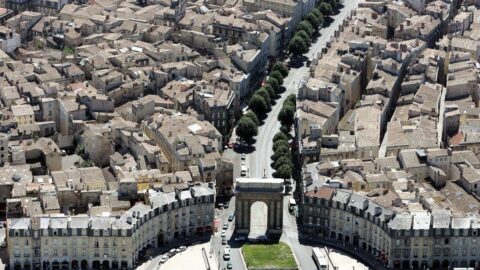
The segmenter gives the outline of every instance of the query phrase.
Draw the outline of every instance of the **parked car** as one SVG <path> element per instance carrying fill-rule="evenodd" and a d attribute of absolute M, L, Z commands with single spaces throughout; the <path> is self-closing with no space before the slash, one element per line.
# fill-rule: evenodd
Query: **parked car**
<path fill-rule="evenodd" d="M 246 156 L 243 152 L 241 155 L 241 160 L 245 160 L 246 158 Z"/>
<path fill-rule="evenodd" d="M 221 237 L 224 238 L 226 237 L 226 232 L 224 229 L 221 233 Z"/>
<path fill-rule="evenodd" d="M 222 238 L 222 245 L 226 245 L 227 241 L 226 238 Z"/>
<path fill-rule="evenodd" d="M 229 253 L 231 249 L 232 248 L 228 245 L 226 245 L 224 251 L 224 253 Z"/>
<path fill-rule="evenodd" d="M 217 205 L 219 209 L 224 209 L 224 204 L 222 203 L 218 203 L 218 205 Z"/>
<path fill-rule="evenodd" d="M 182 252 L 186 250 L 187 247 L 185 246 L 181 246 L 178 248 L 178 252 Z"/>
<path fill-rule="evenodd" d="M 168 252 L 168 256 L 171 257 L 173 257 L 177 252 L 177 250 L 176 249 L 172 249 Z"/>
<path fill-rule="evenodd" d="M 229 261 L 227 264 L 227 269 L 233 269 L 233 266 L 231 262 Z"/>
<path fill-rule="evenodd" d="M 167 255 L 166 255 L 162 256 L 162 258 L 160 259 L 160 263 L 158 264 L 162 264 L 166 262 L 169 258 L 169 256 Z"/>
<path fill-rule="evenodd" d="M 223 226 L 223 230 L 227 230 L 228 228 L 228 223 L 224 223 Z"/>
<path fill-rule="evenodd" d="M 233 221 L 234 217 L 235 217 L 234 213 L 231 213 L 228 218 L 229 223 L 230 222 Z"/>
<path fill-rule="evenodd" d="M 229 261 L 230 259 L 230 254 L 224 254 L 223 257 L 225 261 Z"/>
<path fill-rule="evenodd" d="M 226 209 L 230 208 L 229 207 L 229 202 L 227 202 L 229 201 L 225 202 L 224 207 Z"/>

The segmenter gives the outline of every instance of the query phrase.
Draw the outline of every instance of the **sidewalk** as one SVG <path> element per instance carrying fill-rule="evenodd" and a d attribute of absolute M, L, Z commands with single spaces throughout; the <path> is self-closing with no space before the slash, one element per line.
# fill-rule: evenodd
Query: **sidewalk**
<path fill-rule="evenodd" d="M 390 269 L 385 266 L 385 264 L 375 258 L 369 253 L 359 247 L 355 247 L 350 245 L 344 245 L 340 243 L 335 243 L 319 239 L 311 240 L 313 239 L 307 239 L 303 238 L 299 242 L 318 244 L 343 252 L 355 258 L 367 266 L 372 269 L 379 270 L 385 270 Z"/>

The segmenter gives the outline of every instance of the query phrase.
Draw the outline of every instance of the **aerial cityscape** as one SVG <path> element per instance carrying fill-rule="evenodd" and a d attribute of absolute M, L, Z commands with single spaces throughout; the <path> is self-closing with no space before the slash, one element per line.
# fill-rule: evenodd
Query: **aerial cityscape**
<path fill-rule="evenodd" d="M 389 269 L 480 270 L 480 7 L 479 0 L 19 0 L 3 0 L 0 7 L 0 270 L 100 269 L 179 270 L 380 270 Z"/>

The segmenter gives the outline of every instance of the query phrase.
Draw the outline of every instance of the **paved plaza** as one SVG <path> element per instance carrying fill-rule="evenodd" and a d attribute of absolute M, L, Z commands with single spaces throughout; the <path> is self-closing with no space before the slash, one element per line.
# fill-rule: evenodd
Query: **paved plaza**
<path fill-rule="evenodd" d="M 160 265 L 157 269 L 166 270 L 191 269 L 194 265 L 195 269 L 202 270 L 208 270 L 204 257 L 203 253 L 203 249 L 205 250 L 207 255 L 207 259 L 211 269 L 218 269 L 218 259 L 212 251 L 210 242 L 201 244 L 187 247 L 186 250 L 177 254 L 173 257 L 169 259 L 166 263 Z"/>
<path fill-rule="evenodd" d="M 331 250 L 329 254 L 330 259 L 334 266 L 337 267 L 342 270 L 368 270 L 369 268 L 360 262 L 353 258 L 341 253 Z"/>

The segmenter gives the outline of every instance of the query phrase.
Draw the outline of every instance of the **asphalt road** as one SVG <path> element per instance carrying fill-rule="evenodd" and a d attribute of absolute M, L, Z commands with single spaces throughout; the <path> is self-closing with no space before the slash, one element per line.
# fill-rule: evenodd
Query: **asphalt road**
<path fill-rule="evenodd" d="M 304 78 L 308 76 L 309 68 L 304 65 L 298 68 L 292 68 L 286 78 L 285 77 L 283 86 L 287 89 L 277 101 L 276 105 L 272 107 L 272 109 L 265 120 L 263 125 L 259 127 L 258 134 L 254 145 L 255 151 L 247 155 L 247 163 L 249 166 L 249 177 L 271 177 L 274 170 L 270 167 L 273 143 L 272 142 L 273 136 L 280 130 L 280 124 L 277 119 L 283 103 L 287 96 L 292 93 L 297 94 L 300 81 Z M 353 9 L 357 7 L 359 0 L 343 1 L 345 6 L 337 15 L 333 17 L 333 22 L 327 27 L 323 28 L 319 31 L 320 35 L 310 48 L 308 53 L 304 55 L 311 60 L 325 47 L 326 42 L 330 40 L 334 33 L 345 18 L 350 14 Z"/>

